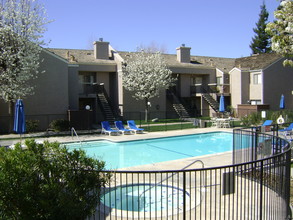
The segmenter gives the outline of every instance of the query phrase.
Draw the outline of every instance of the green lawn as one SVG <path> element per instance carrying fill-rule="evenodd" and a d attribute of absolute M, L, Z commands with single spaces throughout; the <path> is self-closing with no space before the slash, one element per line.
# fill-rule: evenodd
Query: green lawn
<path fill-rule="evenodd" d="M 153 125 L 149 126 L 145 125 L 140 126 L 146 130 L 146 131 L 153 132 L 159 131 L 176 130 L 187 129 L 191 128 L 195 128 L 193 124 L 194 123 L 182 123 L 178 124 L 173 124 L 157 125 L 159 126 Z"/>

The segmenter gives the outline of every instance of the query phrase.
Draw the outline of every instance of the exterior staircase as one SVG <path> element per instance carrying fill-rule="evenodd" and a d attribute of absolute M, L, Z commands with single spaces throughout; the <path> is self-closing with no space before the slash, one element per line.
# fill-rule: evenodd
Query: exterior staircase
<path fill-rule="evenodd" d="M 175 103 L 174 105 L 173 103 L 173 107 L 176 112 L 180 117 L 181 118 L 190 118 L 190 115 L 189 114 L 183 105 L 184 104 L 179 103 Z"/>
<path fill-rule="evenodd" d="M 97 90 L 97 97 L 98 103 L 104 116 L 104 120 L 111 122 L 113 122 L 120 116 L 114 113 L 116 112 L 114 111 L 112 106 L 110 102 L 107 94 L 103 86 L 100 86 Z"/>
<path fill-rule="evenodd" d="M 202 95 L 203 97 L 211 107 L 214 111 L 218 113 L 219 111 L 219 103 L 208 93 L 203 93 Z"/>
<path fill-rule="evenodd" d="M 180 118 L 190 118 L 190 115 L 183 104 L 182 103 L 177 95 L 170 89 L 168 89 L 167 92 L 168 95 L 167 96 L 168 98 L 172 103 L 173 108 Z"/>

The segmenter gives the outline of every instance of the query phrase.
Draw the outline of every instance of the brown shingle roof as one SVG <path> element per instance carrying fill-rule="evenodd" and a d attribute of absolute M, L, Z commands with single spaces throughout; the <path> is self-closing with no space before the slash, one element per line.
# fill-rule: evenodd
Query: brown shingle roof
<path fill-rule="evenodd" d="M 235 60 L 235 67 L 242 69 L 249 70 L 254 70 L 263 69 L 281 58 L 282 58 L 281 56 L 275 53 L 269 53 L 265 54 L 258 54 L 247 57 L 239 58 Z"/>
<path fill-rule="evenodd" d="M 115 61 L 110 58 L 109 60 L 101 59 L 95 59 L 93 50 L 87 50 L 67 49 L 62 49 L 48 48 L 47 50 L 67 60 L 68 60 L 69 63 L 74 63 L 83 64 L 81 63 L 90 64 L 115 64 Z"/>
<path fill-rule="evenodd" d="M 177 54 L 162 54 L 168 66 L 173 67 L 187 68 L 198 69 L 196 68 L 205 69 L 212 69 L 217 68 L 227 73 L 234 67 L 236 67 L 245 70 L 253 70 L 262 69 L 268 66 L 276 61 L 282 57 L 275 53 L 271 53 L 267 54 L 259 54 L 235 59 L 233 58 L 210 57 L 204 56 L 191 56 L 191 63 L 181 63 L 177 61 Z M 95 59 L 93 50 L 64 49 L 47 48 L 47 50 L 65 59 L 70 63 L 87 64 L 116 64 L 111 54 L 110 55 L 109 60 L 101 59 Z M 118 53 L 124 60 L 129 53 L 135 53 L 133 52 L 128 52 L 118 51 Z"/>
<path fill-rule="evenodd" d="M 204 68 L 211 69 L 218 68 L 226 72 L 230 71 L 234 66 L 235 60 L 234 58 L 223 58 L 215 57 L 195 56 L 191 56 L 191 62 L 189 63 L 180 63 L 177 59 L 177 55 L 171 54 L 162 54 L 168 66 L 172 67 L 191 68 L 197 68 L 206 69 Z M 127 59 L 127 54 L 134 52 L 124 52 L 119 51 L 118 53 L 120 54 L 123 59 Z"/>

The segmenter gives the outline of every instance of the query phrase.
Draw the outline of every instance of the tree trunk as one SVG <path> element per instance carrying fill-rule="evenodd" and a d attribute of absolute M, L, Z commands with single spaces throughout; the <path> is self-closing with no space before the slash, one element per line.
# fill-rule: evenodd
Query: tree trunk
<path fill-rule="evenodd" d="M 10 133 L 13 132 L 14 122 L 14 103 L 13 101 L 9 101 L 8 107 L 9 121 L 9 131 Z"/>
<path fill-rule="evenodd" d="M 145 98 L 145 122 L 149 121 L 148 120 L 148 107 L 149 109 L 148 102 L 148 98 Z"/>

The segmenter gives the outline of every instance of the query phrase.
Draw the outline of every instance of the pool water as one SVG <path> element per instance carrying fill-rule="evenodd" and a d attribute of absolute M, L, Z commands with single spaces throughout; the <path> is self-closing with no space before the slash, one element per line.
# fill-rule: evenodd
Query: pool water
<path fill-rule="evenodd" d="M 171 137 L 135 141 L 120 142 L 116 143 L 109 141 L 94 141 L 79 143 L 66 144 L 66 146 L 69 150 L 78 149 L 84 149 L 87 155 L 106 162 L 106 169 L 115 169 L 162 162 L 199 156 L 230 151 L 232 150 L 232 142 L 233 136 L 231 133 L 219 132 L 214 132 L 212 133 L 208 133 L 191 135 Z"/>
<path fill-rule="evenodd" d="M 173 206 L 179 207 L 183 206 L 183 202 L 184 194 L 183 190 L 175 187 L 165 185 L 143 184 L 138 184 L 136 185 L 132 185 L 116 187 L 115 189 L 105 194 L 101 198 L 101 202 L 107 206 L 113 209 L 113 208 L 121 210 L 131 211 L 142 212 L 160 211 L 169 209 L 175 207 Z M 185 192 L 187 197 L 189 197 L 189 194 Z"/>

